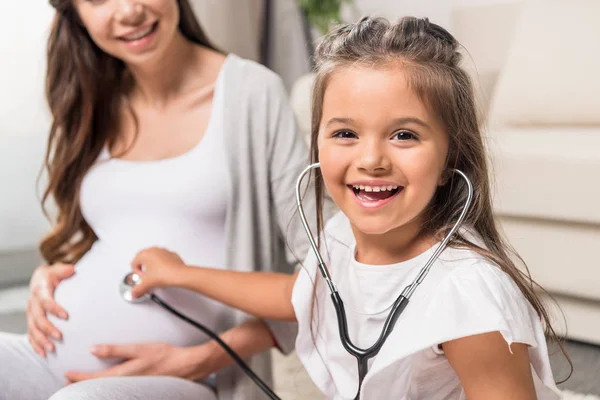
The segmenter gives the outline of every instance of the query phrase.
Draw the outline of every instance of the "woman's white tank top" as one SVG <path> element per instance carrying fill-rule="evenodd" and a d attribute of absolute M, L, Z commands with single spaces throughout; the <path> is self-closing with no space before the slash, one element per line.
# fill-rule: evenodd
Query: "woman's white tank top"
<path fill-rule="evenodd" d="M 118 344 L 152 342 L 166 342 L 179 346 L 199 345 L 208 338 L 198 330 L 173 316 L 154 303 L 130 304 L 122 299 L 118 290 L 120 281 L 129 272 L 132 259 L 142 249 L 153 246 L 164 247 L 179 254 L 187 264 L 225 268 L 225 225 L 230 186 L 230 181 L 223 133 L 222 90 L 224 78 L 221 73 L 217 80 L 210 120 L 204 136 L 196 146 L 182 155 L 167 159 L 147 162 L 129 161 L 112 158 L 106 149 L 82 182 L 80 198 L 83 215 L 99 238 L 92 248 L 77 264 L 74 277 L 61 282 L 55 293 L 56 301 L 66 309 L 70 317 L 67 322 L 52 317 L 51 321 L 63 334 L 63 342 L 56 345 L 56 352 L 48 357 L 50 367 L 61 379 L 67 370 L 86 372 L 98 371 L 116 364 L 122 360 L 99 360 L 90 353 L 90 346 L 100 344 Z M 169 288 L 155 291 L 159 296 L 180 311 L 212 328 L 216 327 L 224 309 L 222 305 L 186 290 Z"/>

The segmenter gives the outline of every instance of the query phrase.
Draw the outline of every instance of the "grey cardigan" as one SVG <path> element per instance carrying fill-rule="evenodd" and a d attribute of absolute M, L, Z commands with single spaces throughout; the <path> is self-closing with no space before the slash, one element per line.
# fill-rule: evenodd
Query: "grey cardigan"
<path fill-rule="evenodd" d="M 309 245 L 295 210 L 295 186 L 298 175 L 309 162 L 307 146 L 298 128 L 281 79 L 275 73 L 256 63 L 230 54 L 223 67 L 224 133 L 232 186 L 226 221 L 226 265 L 230 270 L 247 271 L 269 271 L 292 272 L 300 260 L 304 260 Z M 266 398 L 235 364 L 217 374 L 218 400 L 257 400 Z M 268 322 L 281 350 L 287 353 L 293 349 L 297 330 L 296 323 Z M 252 357 L 248 362 L 252 369 L 268 383 L 272 384 L 270 355 L 266 353 Z M 220 322 L 219 331 L 226 330 L 247 320 L 249 316 L 241 312 L 232 310 Z M 314 195 L 307 195 L 304 204 L 308 221 L 315 221 Z"/>

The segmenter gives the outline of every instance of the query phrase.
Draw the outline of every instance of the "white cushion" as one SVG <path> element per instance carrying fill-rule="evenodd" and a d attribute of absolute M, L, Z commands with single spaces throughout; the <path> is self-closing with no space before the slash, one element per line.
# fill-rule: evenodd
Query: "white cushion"
<path fill-rule="evenodd" d="M 531 219 L 515 217 L 499 217 L 501 226 L 511 244 L 526 263 L 534 279 L 545 289 L 553 294 L 558 294 L 596 301 L 600 301 L 600 292 L 597 287 L 600 280 L 600 271 L 597 260 L 597 252 L 600 241 L 600 225 L 588 225 L 568 224 L 557 221 Z"/>
<path fill-rule="evenodd" d="M 491 117 L 494 122 L 506 125 L 542 125 L 555 124 L 578 125 L 600 125 L 600 80 L 598 76 L 600 69 L 600 0 L 530 0 L 524 3 L 513 37 L 513 41 L 503 70 L 500 75 L 492 102 Z"/>
<path fill-rule="evenodd" d="M 496 183 L 495 207 L 498 213 L 502 215 L 600 224 L 600 128 L 573 128 L 548 127 L 544 128 L 508 128 L 494 132 L 494 136 L 488 140 L 492 156 L 492 170 Z"/>

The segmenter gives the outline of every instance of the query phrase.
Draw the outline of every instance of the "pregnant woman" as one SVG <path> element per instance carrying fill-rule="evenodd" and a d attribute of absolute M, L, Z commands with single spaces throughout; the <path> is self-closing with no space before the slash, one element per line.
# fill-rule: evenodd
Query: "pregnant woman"
<path fill-rule="evenodd" d="M 53 118 L 46 165 L 49 179 L 46 197 L 54 202 L 57 212 L 53 229 L 41 244 L 41 252 L 49 265 L 38 268 L 32 277 L 27 336 L 0 335 L 0 399 L 42 400 L 139 398 L 148 399 L 260 399 L 262 395 L 237 367 L 226 368 L 232 359 L 205 335 L 153 304 L 129 304 L 120 297 L 118 287 L 137 251 L 157 245 L 179 253 L 188 264 L 243 270 L 292 270 L 297 256 L 302 259 L 307 248 L 301 227 L 289 217 L 294 206 L 295 179 L 308 161 L 307 148 L 297 128 L 280 79 L 258 64 L 218 52 L 208 43 L 186 0 L 50 0 L 56 11 L 48 48 L 47 96 Z M 249 361 L 254 370 L 268 380 L 271 370 L 267 350 L 277 344 L 284 352 L 292 346 L 281 332 L 295 326 L 259 321 L 185 290 L 166 289 L 158 294 L 177 309 L 217 331 L 243 357 L 255 356 Z"/>

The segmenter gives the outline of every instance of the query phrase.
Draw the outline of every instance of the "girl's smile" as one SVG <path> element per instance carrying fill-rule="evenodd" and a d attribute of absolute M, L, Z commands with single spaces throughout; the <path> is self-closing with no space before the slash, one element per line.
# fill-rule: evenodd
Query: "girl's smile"
<path fill-rule="evenodd" d="M 348 187 L 354 194 L 357 201 L 360 206 L 366 209 L 376 209 L 390 203 L 394 198 L 400 194 L 404 187 L 393 182 L 381 180 L 362 180 L 348 185 Z"/>

